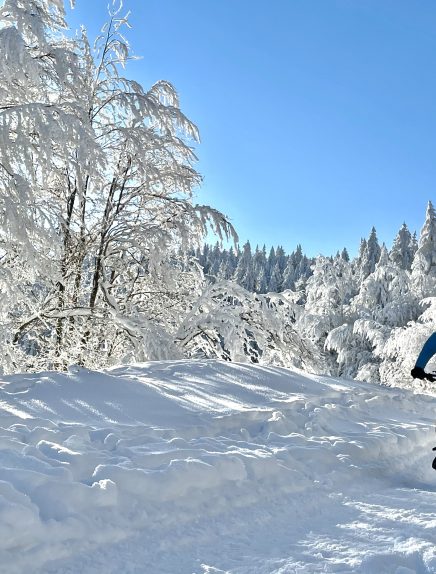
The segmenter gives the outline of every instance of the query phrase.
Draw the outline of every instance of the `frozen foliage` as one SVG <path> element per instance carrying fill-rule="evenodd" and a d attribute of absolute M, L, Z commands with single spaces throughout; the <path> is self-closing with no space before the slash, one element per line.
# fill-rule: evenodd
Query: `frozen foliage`
<path fill-rule="evenodd" d="M 4 55 L 0 69 L 0 285 L 3 295 L 0 309 L 2 354 L 5 369 L 64 368 L 68 363 L 103 364 L 128 359 L 160 358 L 178 355 L 172 336 L 185 312 L 195 298 L 202 280 L 201 271 L 179 254 L 200 241 L 210 228 L 220 237 L 237 239 L 232 227 L 218 210 L 193 203 L 193 191 L 201 179 L 193 166 L 196 159 L 192 146 L 198 139 L 197 127 L 181 112 L 176 91 L 169 82 L 159 81 L 148 90 L 120 74 L 131 55 L 121 31 L 128 21 L 115 9 L 92 48 L 84 30 L 74 40 L 64 36 L 65 18 L 63 1 L 22 0 L 5 2 L 0 11 L 0 49 Z"/>
<path fill-rule="evenodd" d="M 435 474 L 431 466 L 434 442 L 434 397 L 352 381 L 346 381 L 278 368 L 205 360 L 144 363 L 96 372 L 72 367 L 67 374 L 50 372 L 3 377 L 0 393 L 0 549 L 2 572 L 10 574 L 213 574 L 293 573 L 428 574 L 436 572 Z"/>
<path fill-rule="evenodd" d="M 326 371 L 365 380 L 401 384 L 407 379 L 421 347 L 426 338 L 435 328 L 433 300 L 422 296 L 436 292 L 436 281 L 432 271 L 432 262 L 436 252 L 433 242 L 434 211 L 430 202 L 420 240 L 420 248 L 416 250 L 416 243 L 405 225 L 401 228 L 390 254 L 384 245 L 379 250 L 375 248 L 375 229 L 368 240 L 362 241 L 361 251 L 357 261 L 347 264 L 351 275 L 345 284 L 354 286 L 354 296 L 348 298 L 345 306 L 336 302 L 333 296 L 337 281 L 333 274 L 333 265 L 324 257 L 323 264 L 327 267 L 316 281 L 316 268 L 320 263 L 318 258 L 313 277 L 307 283 L 307 303 L 305 309 L 310 311 L 311 323 L 309 327 L 307 314 L 303 313 L 300 333 L 309 335 L 312 340 L 318 340 L 318 345 L 324 343 Z M 369 256 L 370 252 L 379 253 L 373 269 L 370 273 L 368 262 L 376 259 Z"/>
<path fill-rule="evenodd" d="M 407 271 L 390 262 L 386 248 L 383 245 L 380 258 L 373 273 L 364 280 L 360 287 L 358 295 L 353 299 L 352 305 L 357 315 L 371 317 L 382 324 L 393 326 L 402 326 L 415 317 L 418 310 L 415 296 L 412 291 L 410 277 Z"/>
<path fill-rule="evenodd" d="M 425 223 L 421 231 L 419 243 L 419 247 L 414 258 L 412 265 L 412 278 L 416 290 L 420 293 L 421 297 L 425 297 L 433 295 L 436 276 L 436 214 L 433 205 L 430 201 L 427 208 Z"/>
<path fill-rule="evenodd" d="M 257 363 L 297 366 L 316 371 L 319 364 L 316 348 L 309 340 L 302 339 L 295 329 L 296 318 L 300 310 L 294 301 L 285 294 L 279 296 L 273 293 L 266 295 L 255 295 L 237 285 L 226 282 L 219 282 L 209 285 L 198 299 L 178 330 L 177 341 L 189 350 L 189 356 L 210 356 L 232 361 L 242 361 L 247 360 Z"/>
<path fill-rule="evenodd" d="M 367 241 L 363 242 L 361 246 L 359 266 L 360 275 L 361 279 L 365 279 L 369 275 L 374 272 L 377 263 L 379 259 L 381 254 L 381 250 L 378 241 L 375 228 L 373 227 L 371 231 L 370 235 Z"/>
<path fill-rule="evenodd" d="M 436 279 L 433 273 L 433 264 L 436 260 L 435 229 L 435 212 L 430 202 L 418 246 L 415 235 L 411 234 L 404 223 L 400 229 L 389 252 L 385 245 L 379 246 L 374 227 L 367 240 L 363 238 L 358 258 L 350 261 L 346 248 L 334 257 L 320 256 L 311 261 L 309 272 L 302 272 L 301 263 L 305 260 L 300 245 L 292 255 L 286 255 L 280 247 L 271 249 L 267 257 L 265 247 L 252 252 L 249 242 L 238 252 L 222 250 L 217 244 L 213 249 L 206 245 L 195 253 L 208 274 L 228 277 L 260 294 L 269 287 L 277 300 L 292 300 L 295 308 L 292 326 L 306 347 L 318 350 L 311 360 L 311 369 L 365 380 L 402 383 L 408 377 L 422 343 L 435 326 L 430 296 L 436 292 Z M 220 275 L 224 268 L 228 270 L 224 275 Z M 404 351 L 398 351 L 402 344 Z"/>
<path fill-rule="evenodd" d="M 389 256 L 393 263 L 394 263 L 401 268 L 410 271 L 417 248 L 416 242 L 416 238 L 412 235 L 404 222 L 395 239 L 391 250 Z"/>

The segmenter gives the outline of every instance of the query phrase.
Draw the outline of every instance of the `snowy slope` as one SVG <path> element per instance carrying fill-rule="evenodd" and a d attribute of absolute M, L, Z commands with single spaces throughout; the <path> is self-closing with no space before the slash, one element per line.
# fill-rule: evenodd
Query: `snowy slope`
<path fill-rule="evenodd" d="M 430 468 L 435 444 L 436 398 L 406 391 L 271 368 L 211 361 L 145 363 L 96 373 L 78 369 L 66 374 L 19 375 L 2 378 L 0 397 L 0 571 L 9 574 L 279 574 L 329 572 L 373 574 L 436 573 L 436 472 Z"/>

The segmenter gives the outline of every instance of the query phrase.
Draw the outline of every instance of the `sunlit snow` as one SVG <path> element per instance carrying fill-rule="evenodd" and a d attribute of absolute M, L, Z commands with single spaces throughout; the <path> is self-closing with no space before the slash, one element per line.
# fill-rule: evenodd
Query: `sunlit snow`
<path fill-rule="evenodd" d="M 74 367 L 70 372 L 4 376 L 0 390 L 0 570 L 9 574 L 283 574 L 329 572 L 372 574 L 436 573 L 436 473 L 431 467 L 435 444 L 435 398 L 406 390 L 318 376 L 276 368 L 211 361 L 180 361 L 137 364 L 94 373 Z"/>

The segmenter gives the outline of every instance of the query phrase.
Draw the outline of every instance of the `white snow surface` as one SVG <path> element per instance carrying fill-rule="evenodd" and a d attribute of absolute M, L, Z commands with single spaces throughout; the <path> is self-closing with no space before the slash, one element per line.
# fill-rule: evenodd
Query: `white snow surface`
<path fill-rule="evenodd" d="M 53 372 L 2 377 L 0 389 L 0 571 L 9 574 L 282 574 L 330 572 L 373 574 L 436 573 L 436 473 L 431 466 L 435 436 L 436 398 L 409 391 L 279 369 L 209 360 L 144 363 L 95 372 L 73 367 L 67 375 Z"/>

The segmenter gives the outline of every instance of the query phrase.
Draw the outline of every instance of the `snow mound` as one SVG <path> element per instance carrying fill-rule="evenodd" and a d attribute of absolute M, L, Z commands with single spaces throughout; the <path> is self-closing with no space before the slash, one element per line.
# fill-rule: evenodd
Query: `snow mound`
<path fill-rule="evenodd" d="M 436 474 L 431 468 L 435 412 L 435 398 L 401 390 L 266 367 L 211 361 L 180 361 L 139 364 L 96 373 L 73 367 L 68 374 L 46 373 L 5 377 L 0 383 L 0 560 L 7 574 L 117 573 L 184 574 L 226 573 L 357 572 L 364 574 L 403 574 L 436 572 Z"/>

